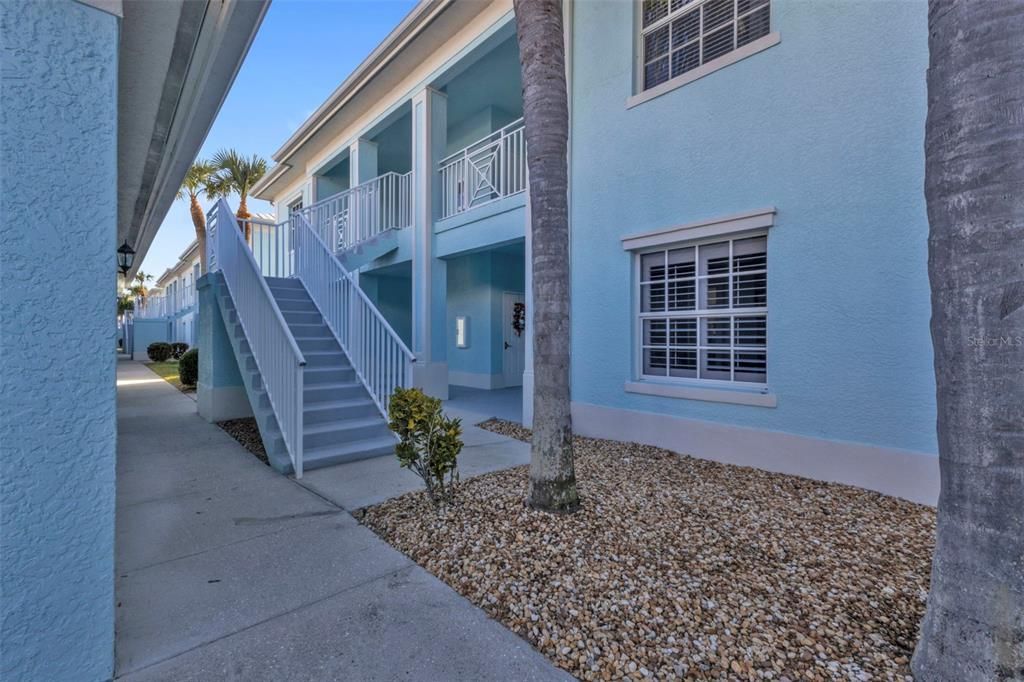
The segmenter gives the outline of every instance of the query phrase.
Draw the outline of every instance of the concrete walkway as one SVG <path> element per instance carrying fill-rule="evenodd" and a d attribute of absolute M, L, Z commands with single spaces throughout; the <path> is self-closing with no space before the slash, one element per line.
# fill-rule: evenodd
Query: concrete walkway
<path fill-rule="evenodd" d="M 221 430 L 197 417 L 195 403 L 137 362 L 118 362 L 117 636 L 116 671 L 123 680 L 497 680 L 570 679 L 526 643 L 360 525 L 343 508 L 263 465 Z"/>

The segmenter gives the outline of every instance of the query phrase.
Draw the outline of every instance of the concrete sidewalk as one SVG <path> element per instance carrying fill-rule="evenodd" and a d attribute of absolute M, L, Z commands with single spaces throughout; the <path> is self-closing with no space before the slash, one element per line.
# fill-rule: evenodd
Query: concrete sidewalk
<path fill-rule="evenodd" d="M 443 680 L 570 679 L 526 643 L 360 525 L 340 506 L 266 467 L 222 431 L 198 417 L 192 401 L 137 362 L 118 363 L 117 626 L 116 671 L 123 680 L 381 680 L 398 679 Z"/>

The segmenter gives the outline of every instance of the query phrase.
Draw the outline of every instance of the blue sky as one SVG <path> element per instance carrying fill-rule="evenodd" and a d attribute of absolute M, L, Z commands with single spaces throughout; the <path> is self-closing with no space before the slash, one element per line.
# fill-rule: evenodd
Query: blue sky
<path fill-rule="evenodd" d="M 256 38 L 225 102 L 200 152 L 200 158 L 209 157 L 221 148 L 232 147 L 247 155 L 258 152 L 273 166 L 271 155 L 358 65 L 416 4 L 414 0 L 273 0 Z M 142 264 L 142 269 L 156 278 L 177 261 L 179 255 L 195 237 L 187 202 L 176 201 L 167 215 Z M 250 212 L 271 211 L 269 203 L 250 199 Z M 237 197 L 228 200 L 234 209 Z"/>

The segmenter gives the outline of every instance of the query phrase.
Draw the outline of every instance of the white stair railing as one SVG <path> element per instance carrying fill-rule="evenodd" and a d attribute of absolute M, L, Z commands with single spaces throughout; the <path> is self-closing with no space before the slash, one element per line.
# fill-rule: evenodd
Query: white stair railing
<path fill-rule="evenodd" d="M 333 251 L 344 250 L 387 230 L 404 228 L 411 224 L 410 194 L 411 190 L 411 173 L 400 174 L 389 172 L 349 189 L 335 194 L 297 212 L 304 217 L 324 243 L 330 246 Z"/>
<path fill-rule="evenodd" d="M 520 118 L 440 161 L 439 166 L 441 189 L 441 219 L 448 218 L 489 202 L 524 191 L 526 187 L 526 147 L 524 133 L 524 120 Z"/>
<path fill-rule="evenodd" d="M 219 270 L 223 276 L 276 418 L 297 479 L 303 474 L 303 370 L 305 360 L 232 213 L 225 200 L 221 199 L 207 215 L 208 268 L 211 272 Z"/>
<path fill-rule="evenodd" d="M 411 386 L 415 357 L 379 311 L 367 297 L 353 277 L 342 265 L 331 250 L 302 214 L 291 216 L 292 232 L 295 243 L 295 275 L 299 277 L 329 327 L 347 354 L 358 376 L 382 414 L 386 416 L 390 398 L 395 388 Z"/>

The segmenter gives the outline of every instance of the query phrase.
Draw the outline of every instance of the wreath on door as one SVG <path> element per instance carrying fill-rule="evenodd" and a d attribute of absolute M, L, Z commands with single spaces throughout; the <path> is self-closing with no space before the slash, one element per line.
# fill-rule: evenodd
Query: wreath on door
<path fill-rule="evenodd" d="M 521 302 L 516 302 L 514 305 L 512 326 L 517 336 L 521 336 L 525 328 L 525 303 Z"/>

